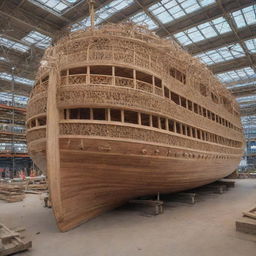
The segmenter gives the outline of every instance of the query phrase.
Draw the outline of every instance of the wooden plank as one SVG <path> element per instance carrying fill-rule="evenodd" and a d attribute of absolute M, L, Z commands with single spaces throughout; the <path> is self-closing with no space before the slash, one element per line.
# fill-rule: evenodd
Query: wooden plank
<path fill-rule="evenodd" d="M 0 240 L 2 245 L 0 248 L 0 256 L 4 256 L 9 255 L 20 252 L 26 250 L 27 250 L 32 247 L 32 242 L 30 241 L 24 241 L 21 237 L 20 232 L 24 230 L 24 228 L 22 229 L 16 229 L 16 231 L 13 231 L 6 226 L 4 224 L 0 223 Z"/>

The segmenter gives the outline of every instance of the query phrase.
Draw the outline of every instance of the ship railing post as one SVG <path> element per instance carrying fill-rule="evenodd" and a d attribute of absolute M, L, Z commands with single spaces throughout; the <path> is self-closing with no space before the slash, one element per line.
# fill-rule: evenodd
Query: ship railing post
<path fill-rule="evenodd" d="M 115 85 L 115 68 L 116 67 L 112 66 L 112 85 L 116 86 Z"/>

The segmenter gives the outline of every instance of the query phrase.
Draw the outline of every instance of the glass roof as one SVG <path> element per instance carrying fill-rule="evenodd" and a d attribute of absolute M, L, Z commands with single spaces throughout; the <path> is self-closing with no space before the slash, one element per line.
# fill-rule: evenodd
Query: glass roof
<path fill-rule="evenodd" d="M 256 77 L 256 75 L 254 71 L 251 67 L 246 67 L 244 68 L 235 70 L 227 72 L 217 74 L 216 76 L 220 79 L 221 82 L 231 82 L 245 79 L 249 79 L 255 77 Z"/>
<path fill-rule="evenodd" d="M 81 21 L 77 23 L 72 24 L 71 29 L 72 32 L 75 31 L 79 30 L 84 29 L 90 26 L 90 17 L 87 17 Z"/>
<path fill-rule="evenodd" d="M 134 3 L 134 0 L 125 0 L 127 1 L 119 0 L 116 0 L 112 1 L 108 4 L 97 10 L 96 9 L 95 16 L 95 24 L 98 24 L 109 18 L 115 14 L 116 13 L 129 6 L 133 3 Z M 75 30 L 85 29 L 85 28 L 90 26 L 90 17 L 86 17 L 86 18 L 79 22 L 72 25 L 71 27 L 71 31 L 77 31 Z"/>
<path fill-rule="evenodd" d="M 43 34 L 36 31 L 32 31 L 21 40 L 27 43 L 27 44 L 34 45 L 37 47 L 44 49 L 50 46 L 52 40 L 53 39 Z"/>
<path fill-rule="evenodd" d="M 95 19 L 95 24 L 98 24 L 112 16 L 119 11 L 129 6 L 133 3 L 134 3 L 134 0 L 125 0 L 127 1 L 119 0 L 113 0 L 108 4 L 99 9 L 95 12 L 96 20 Z"/>
<path fill-rule="evenodd" d="M 8 48 L 16 50 L 22 52 L 27 52 L 29 49 L 29 47 L 20 43 L 16 42 L 6 38 L 2 37 L 0 37 L 0 45 L 4 46 Z"/>
<path fill-rule="evenodd" d="M 241 44 L 231 44 L 231 45 L 223 47 L 213 50 L 207 51 L 207 52 L 196 55 L 196 57 L 200 58 L 201 61 L 207 65 L 210 65 L 218 63 L 241 57 L 241 56 L 245 56 L 245 54 L 243 50 L 240 45 Z"/>
<path fill-rule="evenodd" d="M 6 57 L 0 56 L 0 61 L 4 62 L 8 62 L 8 59 L 4 58 Z"/>
<path fill-rule="evenodd" d="M 241 87 L 245 87 L 255 85 L 256 87 L 256 82 L 255 81 L 251 81 L 253 82 L 245 83 L 237 84 L 229 86 L 226 87 L 229 89 L 237 88 Z"/>
<path fill-rule="evenodd" d="M 158 26 L 145 12 L 140 12 L 135 15 L 130 17 L 129 19 L 135 23 L 141 25 L 145 25 L 151 30 L 153 30 L 159 27 Z"/>
<path fill-rule="evenodd" d="M 256 99 L 256 95 L 253 95 L 249 96 L 236 98 L 237 101 L 240 102 L 255 101 Z"/>
<path fill-rule="evenodd" d="M 17 76 L 14 76 L 14 80 L 15 82 L 23 84 L 30 85 L 32 86 L 34 83 L 34 81 L 32 80 Z M 12 75 L 5 72 L 0 72 L 0 79 L 6 80 L 8 81 L 12 81 Z"/>
<path fill-rule="evenodd" d="M 210 21 L 196 26 L 186 30 L 185 31 L 174 34 L 174 37 L 183 45 L 187 45 L 201 41 L 220 35 L 231 31 L 231 29 L 225 18 L 221 17 Z"/>
<path fill-rule="evenodd" d="M 40 6 L 41 7 L 48 9 L 49 9 L 60 14 L 61 14 L 66 11 L 71 7 L 73 6 L 81 0 L 28 0 L 31 2 Z"/>
<path fill-rule="evenodd" d="M 162 0 L 157 3 L 149 7 L 148 10 L 158 18 L 162 23 L 166 23 L 170 22 L 179 18 L 195 11 L 211 4 L 213 4 L 217 1 L 213 0 Z"/>
<path fill-rule="evenodd" d="M 231 14 L 238 28 L 240 28 L 244 27 L 248 25 L 251 25 L 256 23 L 256 4 L 250 6 L 234 12 Z"/>
<path fill-rule="evenodd" d="M 0 92 L 0 100 L 11 102 L 12 100 L 12 93 L 4 92 Z M 16 103 L 25 104 L 27 104 L 28 100 L 28 97 L 24 96 L 16 95 L 14 95 L 14 99 Z"/>
<path fill-rule="evenodd" d="M 249 51 L 249 52 L 254 53 L 256 53 L 256 38 L 252 39 L 245 41 L 245 44 L 247 48 Z"/>

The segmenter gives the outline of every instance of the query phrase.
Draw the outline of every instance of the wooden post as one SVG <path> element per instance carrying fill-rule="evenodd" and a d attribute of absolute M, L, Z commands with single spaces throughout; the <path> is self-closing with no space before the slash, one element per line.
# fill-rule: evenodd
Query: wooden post
<path fill-rule="evenodd" d="M 116 86 L 115 85 L 115 68 L 116 67 L 112 66 L 112 85 Z"/>
<path fill-rule="evenodd" d="M 138 124 L 141 125 L 141 114 L 142 113 L 138 112 Z"/>
<path fill-rule="evenodd" d="M 56 65 L 55 63 L 51 63 L 49 75 L 49 83 L 47 95 L 48 95 L 47 100 L 47 125 L 46 134 L 47 140 L 46 138 L 47 143 L 46 148 L 47 154 L 46 152 L 47 160 L 47 170 L 49 181 L 49 190 L 51 199 L 53 203 L 53 210 L 56 218 L 59 223 L 63 220 L 63 215 L 61 202 L 62 202 L 61 198 L 60 183 L 59 178 L 60 180 L 60 161 L 59 138 L 59 111 L 57 107 L 57 103 L 56 99 L 57 93 L 57 85 L 58 75 Z"/>
<path fill-rule="evenodd" d="M 137 70 L 133 69 L 133 80 L 134 84 L 134 88 L 135 90 L 137 86 L 136 85 L 136 80 L 137 82 L 136 77 L 136 71 Z"/>

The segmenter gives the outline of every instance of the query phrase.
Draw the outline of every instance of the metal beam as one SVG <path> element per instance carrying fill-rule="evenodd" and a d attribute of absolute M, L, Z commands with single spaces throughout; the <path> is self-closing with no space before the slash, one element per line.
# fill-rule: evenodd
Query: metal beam
<path fill-rule="evenodd" d="M 12 20 L 16 22 L 32 29 L 36 30 L 41 33 L 54 38 L 55 34 L 60 28 L 59 26 L 46 20 L 41 18 L 33 13 L 32 11 L 28 12 L 20 8 L 18 8 L 14 10 L 10 3 L 9 3 L 5 5 L 0 10 L 0 14 L 11 19 Z"/>
<path fill-rule="evenodd" d="M 169 32 L 170 33 L 176 33 L 187 29 L 193 27 L 197 25 L 222 16 L 222 9 L 216 4 L 212 5 L 209 5 L 209 6 L 198 10 L 181 18 L 166 24 L 165 25 L 165 26 Z M 246 7 L 252 4 L 252 0 L 241 0 L 237 1 L 231 0 L 222 0 L 222 4 L 226 11 L 228 12 L 232 12 L 239 9 Z M 166 33 L 163 29 L 160 29 L 156 31 L 158 35 L 163 37 L 168 35 Z"/>
<path fill-rule="evenodd" d="M 184 47 L 190 54 L 194 55 L 204 51 L 212 50 L 218 48 L 237 42 L 237 38 L 235 36 L 234 32 L 230 32 L 220 36 L 214 37 L 207 40 L 201 41 Z M 256 36 L 256 25 L 252 25 L 239 30 L 238 28 L 237 33 L 240 39 L 244 41 L 250 39 L 255 38 Z"/>
<path fill-rule="evenodd" d="M 251 65 L 250 61 L 249 61 L 247 56 L 239 58 L 238 58 L 227 61 L 220 63 L 208 66 L 208 67 L 214 74 L 226 72 L 233 70 L 242 68 L 247 67 Z M 254 63 L 256 63 L 256 54 L 252 54 L 254 55 L 250 55 L 253 62 Z"/>

